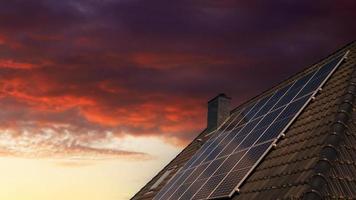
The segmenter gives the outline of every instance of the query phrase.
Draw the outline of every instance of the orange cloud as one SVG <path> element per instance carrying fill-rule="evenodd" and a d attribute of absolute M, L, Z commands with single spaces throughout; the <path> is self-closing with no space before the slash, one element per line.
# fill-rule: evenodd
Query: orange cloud
<path fill-rule="evenodd" d="M 79 115 L 89 122 L 101 127 L 109 129 L 117 129 L 131 132 L 136 135 L 159 135 L 163 134 L 168 135 L 189 135 L 194 131 L 198 131 L 204 126 L 202 114 L 206 110 L 193 98 L 169 98 L 165 99 L 158 95 L 153 95 L 147 97 L 148 99 L 142 100 L 140 95 L 122 88 L 118 87 L 107 81 L 101 82 L 97 84 L 97 88 L 106 93 L 115 95 L 117 100 L 117 106 L 111 105 L 106 102 L 105 96 L 89 96 L 66 94 L 66 93 L 52 96 L 46 95 L 60 86 L 56 83 L 40 76 L 33 75 L 26 78 L 28 79 L 16 78 L 9 79 L 2 81 L 2 87 L 1 89 L 3 96 L 11 97 L 29 106 L 32 113 L 52 113 L 60 115 L 70 109 L 75 109 L 79 111 Z M 133 98 L 137 97 L 139 101 L 125 106 L 120 106 L 120 98 L 130 96 Z M 47 122 L 42 119 L 36 124 L 50 124 L 50 121 Z M 68 121 L 69 124 L 74 122 Z"/>
<path fill-rule="evenodd" d="M 271 13 L 269 9 L 279 7 L 270 3 L 263 6 L 252 6 L 254 2 L 243 3 L 232 0 L 169 1 L 142 1 L 140 6 L 136 1 L 81 1 L 80 9 L 70 1 L 33 1 L 26 3 L 19 1 L 5 1 L 2 6 L 0 42 L 0 130 L 12 130 L 19 140 L 8 140 L 18 145 L 17 151 L 38 149 L 74 153 L 76 145 L 100 139 L 105 132 L 112 132 L 116 138 L 126 134 L 136 137 L 147 135 L 157 137 L 174 144 L 186 143 L 203 128 L 205 123 L 205 100 L 217 93 L 224 92 L 237 95 L 236 103 L 269 86 L 277 80 L 309 62 L 314 58 L 324 54 L 327 49 L 334 49 L 354 37 L 354 32 L 347 28 L 354 24 L 355 9 L 351 6 L 336 7 L 337 12 L 327 13 L 313 12 L 303 9 L 303 4 L 290 6 L 309 16 L 296 17 L 294 13 L 277 12 Z M 318 28 L 295 29 L 314 16 Z M 317 40 L 324 31 L 329 29 L 331 23 L 334 27 L 334 33 Z M 25 141 L 40 142 L 28 149 L 18 144 Z M 44 137 L 35 141 L 29 139 L 37 137 L 36 133 L 42 133 Z M 10 148 L 0 152 L 15 153 Z M 95 153 L 88 149 L 82 148 L 83 152 Z M 72 134 L 70 138 L 65 138 L 67 131 Z M 165 7 L 156 13 L 157 6 Z M 50 134 L 42 131 L 45 129 L 51 130 Z M 262 26 L 259 19 L 266 19 Z M 46 139 L 45 135 L 54 136 Z"/>
<path fill-rule="evenodd" d="M 50 81 L 44 80 L 36 76 L 32 77 L 27 77 L 27 79 L 21 78 L 16 78 L 0 81 L 2 84 L 1 92 L 6 96 L 10 96 L 14 98 L 19 101 L 24 102 L 39 111 L 63 111 L 71 108 L 83 106 L 88 105 L 94 105 L 95 103 L 91 98 L 64 94 L 60 96 L 47 96 L 43 94 L 49 92 L 54 89 L 57 85 Z"/>
<path fill-rule="evenodd" d="M 84 107 L 81 112 L 85 118 L 92 122 L 107 126 L 139 127 L 142 132 L 138 135 L 150 134 L 189 134 L 193 131 L 199 131 L 204 125 L 202 113 L 204 113 L 205 109 L 188 100 L 185 102 L 177 102 L 174 106 L 166 102 L 159 102 L 155 103 L 153 102 L 122 108 L 113 109 L 97 106 L 91 107 L 93 106 Z"/>
<path fill-rule="evenodd" d="M 14 60 L 10 59 L 0 59 L 0 68 L 5 68 L 22 69 L 30 69 L 35 67 L 36 65 L 29 63 L 22 62 L 18 62 Z M 2 41 L 0 37 L 0 45 Z"/>
<path fill-rule="evenodd" d="M 0 139 L 9 143 L 0 144 L 0 149 L 7 155 L 22 157 L 30 156 L 41 157 L 51 157 L 76 156 L 99 159 L 100 158 L 113 157 L 146 159 L 147 155 L 143 155 L 139 152 L 126 151 L 122 149 L 116 149 L 91 146 L 91 141 L 101 141 L 110 146 L 111 139 L 103 138 L 103 133 L 108 131 L 118 138 L 128 134 L 136 137 L 149 135 L 159 137 L 172 144 L 182 146 L 192 137 L 192 132 L 196 133 L 201 130 L 204 125 L 201 115 L 205 110 L 195 98 L 168 97 L 157 94 L 151 94 L 143 96 L 109 81 L 103 81 L 90 85 L 95 93 L 82 93 L 75 88 L 67 87 L 62 94 L 54 91 L 62 91 L 63 86 L 54 80 L 39 74 L 29 74 L 25 77 L 10 77 L 4 80 L 0 80 L 1 86 L 0 104 L 10 100 L 18 103 L 9 105 L 3 104 L 4 112 L 10 114 L 14 112 L 14 116 L 1 118 L 0 113 L 1 131 L 11 131 L 11 137 Z M 127 100 L 126 97 L 131 97 L 135 101 Z M 102 95 L 94 95 L 98 92 Z"/>

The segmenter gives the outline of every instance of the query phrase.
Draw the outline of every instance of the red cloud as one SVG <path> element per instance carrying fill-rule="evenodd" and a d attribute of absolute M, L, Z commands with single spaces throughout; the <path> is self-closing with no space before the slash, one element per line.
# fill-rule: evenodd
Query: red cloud
<path fill-rule="evenodd" d="M 2 95 L 12 97 L 18 101 L 23 102 L 39 112 L 50 111 L 55 111 L 59 112 L 70 108 L 83 106 L 86 105 L 94 105 L 94 102 L 90 98 L 84 97 L 80 97 L 64 94 L 57 96 L 46 96 L 45 94 L 55 89 L 56 86 L 57 85 L 49 81 L 39 79 L 35 80 L 37 76 L 30 77 L 14 78 L 6 80 L 0 81 L 2 84 Z"/>
<path fill-rule="evenodd" d="M 165 102 L 151 102 L 119 108 L 108 108 L 102 105 L 104 107 L 94 106 L 82 107 L 81 112 L 86 119 L 92 122 L 105 126 L 113 127 L 117 126 L 126 127 L 131 127 L 131 130 L 138 129 L 140 131 L 128 132 L 129 133 L 142 136 L 147 134 L 152 135 L 160 135 L 170 134 L 171 136 L 189 134 L 193 131 L 196 132 L 203 128 L 204 124 L 202 121 L 204 110 L 199 104 L 181 100 L 183 101 L 178 101 L 176 105 Z M 187 137 L 186 135 L 182 139 Z"/>
<path fill-rule="evenodd" d="M 135 156 L 146 158 L 138 152 L 126 152 L 122 150 L 99 149 L 77 144 L 98 140 L 102 137 L 102 133 L 109 131 L 113 133 L 116 138 L 127 134 L 138 136 L 153 136 L 160 137 L 169 142 L 178 145 L 185 144 L 192 136 L 192 132 L 196 133 L 202 129 L 204 124 L 202 118 L 205 110 L 200 101 L 194 98 L 184 98 L 177 96 L 167 96 L 159 94 L 149 94 L 141 95 L 135 91 L 131 91 L 124 87 L 120 87 L 107 80 L 87 85 L 72 85 L 49 78 L 41 71 L 35 68 L 31 68 L 27 70 L 38 73 L 15 74 L 0 81 L 1 85 L 0 105 L 8 116 L 0 117 L 0 130 L 10 132 L 11 136 L 2 140 L 29 142 L 30 146 L 20 147 L 18 153 L 15 146 L 0 145 L 0 149 L 12 156 L 19 156 L 34 155 L 40 157 L 70 155 L 89 155 L 101 157 L 113 155 L 123 157 Z M 65 140 L 66 131 L 71 132 L 71 137 Z M 19 72 L 23 69 L 13 68 Z M 32 136 L 34 140 L 26 141 Z M 88 92 L 83 88 L 89 88 Z M 95 134 L 88 137 L 91 133 Z M 25 148 L 25 152 L 21 152 Z"/>
<path fill-rule="evenodd" d="M 155 136 L 179 145 L 185 143 L 197 134 L 204 127 L 205 101 L 220 91 L 235 95 L 236 103 L 270 86 L 276 80 L 280 80 L 300 67 L 312 62 L 354 38 L 355 30 L 349 29 L 354 25 L 355 7 L 344 1 L 338 2 L 338 6 L 300 1 L 288 4 L 268 3 L 263 6 L 256 6 L 254 0 L 243 3 L 231 0 L 211 1 L 121 1 L 83 1 L 83 7 L 91 8 L 84 12 L 69 1 L 37 1 L 25 2 L 21 1 L 4 1 L 0 8 L 0 91 L 0 129 L 10 131 L 24 141 L 42 132 L 46 137 L 44 129 L 51 130 L 58 140 L 49 138 L 56 143 L 38 144 L 50 148 L 75 152 L 75 143 L 99 139 L 108 131 L 119 137 L 126 133 L 135 136 Z M 73 138 L 69 140 L 62 138 L 66 131 L 72 132 Z M 83 148 L 83 152 L 92 150 Z M 292 9 L 297 12 L 287 12 Z M 0 147 L 0 154 L 4 153 Z"/>
<path fill-rule="evenodd" d="M 35 65 L 30 63 L 20 62 L 15 61 L 11 59 L 0 59 L 0 68 L 5 68 L 22 69 L 30 69 L 34 67 L 35 67 Z M 0 40 L 0 45 L 2 41 L 1 42 L 1 37 Z"/>

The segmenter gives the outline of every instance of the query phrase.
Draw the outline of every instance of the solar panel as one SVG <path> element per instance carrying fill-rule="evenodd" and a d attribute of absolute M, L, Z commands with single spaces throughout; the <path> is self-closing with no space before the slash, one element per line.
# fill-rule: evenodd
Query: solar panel
<path fill-rule="evenodd" d="M 286 130 L 321 87 L 331 75 L 346 56 L 346 53 L 311 71 L 302 76 L 298 79 L 277 90 L 234 112 L 230 117 L 185 165 L 168 184 L 166 184 L 154 198 L 154 200 L 184 200 L 191 199 L 195 200 L 224 198 L 229 197 L 233 194 L 273 146 L 284 131 Z"/>

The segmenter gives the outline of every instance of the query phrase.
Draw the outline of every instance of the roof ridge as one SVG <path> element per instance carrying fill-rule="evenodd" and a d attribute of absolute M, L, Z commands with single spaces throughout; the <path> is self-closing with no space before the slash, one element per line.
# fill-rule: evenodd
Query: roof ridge
<path fill-rule="evenodd" d="M 348 124 L 350 123 L 353 110 L 354 103 L 356 103 L 356 68 L 354 64 L 352 71 L 348 85 L 344 94 L 340 98 L 340 102 L 333 122 L 331 125 L 329 133 L 319 154 L 319 159 L 313 168 L 313 173 L 312 173 L 308 183 L 309 186 L 307 190 L 303 195 L 303 200 L 310 200 L 323 199 L 323 191 L 327 182 L 326 178 L 330 172 L 333 167 L 332 161 L 335 161 L 339 153 L 338 149 L 340 146 L 343 139 L 343 135 L 347 132 L 348 128 Z M 351 51 L 347 51 L 345 59 L 347 60 L 347 56 Z M 355 40 L 346 46 L 346 47 L 355 43 Z M 345 48 L 341 49 L 345 51 Z"/>

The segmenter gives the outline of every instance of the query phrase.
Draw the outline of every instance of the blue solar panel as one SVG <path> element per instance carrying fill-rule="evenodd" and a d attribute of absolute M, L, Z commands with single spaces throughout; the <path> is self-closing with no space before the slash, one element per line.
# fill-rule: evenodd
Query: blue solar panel
<path fill-rule="evenodd" d="M 161 190 L 154 198 L 154 200 L 163 200 L 210 199 L 230 197 L 262 159 L 268 152 L 280 136 L 289 126 L 299 114 L 345 57 L 347 55 L 341 55 L 322 66 L 302 76 L 298 79 L 271 93 L 235 112 L 229 118 L 186 164 L 180 172 L 166 185 Z"/>

